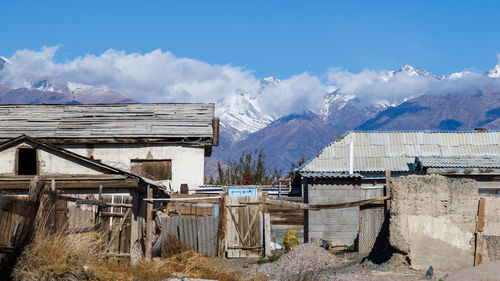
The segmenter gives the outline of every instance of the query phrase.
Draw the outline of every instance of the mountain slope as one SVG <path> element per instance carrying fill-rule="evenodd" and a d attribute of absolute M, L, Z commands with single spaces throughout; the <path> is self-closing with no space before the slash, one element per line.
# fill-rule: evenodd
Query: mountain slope
<path fill-rule="evenodd" d="M 475 92 L 443 95 L 424 95 L 405 102 L 398 106 L 387 109 L 377 114 L 377 116 L 361 124 L 357 129 L 364 130 L 470 130 L 479 127 L 483 127 L 493 129 L 498 129 L 498 119 L 500 116 L 500 91 L 483 90 Z"/>

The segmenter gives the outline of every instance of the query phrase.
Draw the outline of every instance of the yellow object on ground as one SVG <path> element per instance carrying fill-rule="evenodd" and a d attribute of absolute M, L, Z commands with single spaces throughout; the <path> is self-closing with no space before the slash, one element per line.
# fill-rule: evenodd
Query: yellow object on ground
<path fill-rule="evenodd" d="M 296 229 L 292 229 L 294 230 L 288 231 L 286 232 L 284 236 L 283 243 L 285 246 L 285 250 L 288 251 L 292 248 L 299 245 L 299 243 L 298 238 L 296 233 Z"/>

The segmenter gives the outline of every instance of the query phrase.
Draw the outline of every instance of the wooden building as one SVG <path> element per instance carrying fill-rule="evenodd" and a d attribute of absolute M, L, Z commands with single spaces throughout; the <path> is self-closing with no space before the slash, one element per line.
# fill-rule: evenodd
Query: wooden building
<path fill-rule="evenodd" d="M 145 231 L 146 203 L 142 199 L 147 198 L 146 189 L 151 188 L 155 197 L 168 197 L 170 192 L 179 191 L 181 185 L 196 186 L 203 184 L 204 174 L 204 157 L 210 155 L 212 146 L 218 143 L 218 121 L 214 116 L 214 104 L 114 104 L 106 105 L 0 105 L 0 164 L 0 195 L 27 196 L 30 180 L 37 176 L 46 182 L 47 188 L 56 190 L 59 195 L 83 200 L 79 202 L 61 200 L 57 205 L 57 209 L 69 229 L 77 230 L 92 227 L 98 224 L 105 229 L 118 230 L 120 234 L 110 236 L 109 254 L 136 260 L 142 257 Z M 84 203 L 88 200 L 103 200 L 109 204 L 104 208 Z M 13 228 L 14 224 L 3 226 Z"/>

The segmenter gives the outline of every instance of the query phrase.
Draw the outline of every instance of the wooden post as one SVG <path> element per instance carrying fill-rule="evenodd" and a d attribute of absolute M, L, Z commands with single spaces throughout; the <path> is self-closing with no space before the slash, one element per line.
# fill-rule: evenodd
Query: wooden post
<path fill-rule="evenodd" d="M 219 144 L 219 122 L 220 124 L 219 118 L 213 118 L 212 122 L 213 134 L 212 144 L 215 146 L 218 146 Z"/>
<path fill-rule="evenodd" d="M 219 207 L 219 217 L 218 238 L 218 257 L 220 258 L 224 258 L 225 256 L 225 248 L 226 222 L 226 192 L 222 192 Z"/>
<path fill-rule="evenodd" d="M 56 230 L 56 220 L 57 220 L 56 216 L 57 210 L 56 211 L 57 206 L 56 187 L 55 179 L 51 179 L 51 185 L 50 204 L 50 232 L 55 234 Z"/>
<path fill-rule="evenodd" d="M 385 200 L 385 211 L 388 212 L 389 212 L 390 207 L 391 185 L 390 187 L 391 172 L 390 170 L 386 170 L 385 175 L 386 186 L 385 191 L 385 196 L 386 196 L 390 199 Z"/>
<path fill-rule="evenodd" d="M 150 262 L 152 259 L 152 211 L 153 205 L 152 207 L 152 202 L 147 202 L 146 209 L 146 228 L 145 249 L 145 258 L 146 262 Z M 151 188 L 148 184 L 147 191 L 147 198 L 153 198 L 153 193 Z"/>
<path fill-rule="evenodd" d="M 477 227 L 476 234 L 476 245 L 474 263 L 475 267 L 476 266 L 482 263 L 483 246 L 483 233 L 484 227 L 485 205 L 485 198 L 480 198 L 479 202 L 478 213 Z"/>
<path fill-rule="evenodd" d="M 101 224 L 101 217 L 100 219 L 101 208 L 98 204 L 96 207 L 96 209 L 95 220 L 96 224 Z M 103 188 L 101 184 L 99 187 L 99 191 L 98 200 L 99 202 L 103 202 L 102 194 Z"/>
<path fill-rule="evenodd" d="M 268 193 L 264 191 L 262 198 L 262 202 L 263 206 L 262 210 L 263 214 L 263 219 L 264 245 L 264 252 L 266 257 L 272 255 L 271 248 L 271 231 L 270 214 L 266 204 L 265 205 L 266 199 L 267 197 L 268 199 Z"/>

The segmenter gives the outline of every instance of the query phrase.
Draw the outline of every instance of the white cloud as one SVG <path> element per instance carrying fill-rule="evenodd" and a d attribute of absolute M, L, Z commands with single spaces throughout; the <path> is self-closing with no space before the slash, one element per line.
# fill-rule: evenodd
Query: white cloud
<path fill-rule="evenodd" d="M 376 71 L 367 69 L 355 74 L 338 68 L 332 68 L 327 71 L 327 83 L 332 84 L 339 88 L 342 93 L 356 96 L 360 100 L 367 103 L 383 100 L 392 100 L 418 96 L 423 94 L 440 95 L 452 93 L 461 93 L 486 89 L 500 89 L 500 79 L 489 77 L 487 75 L 474 73 L 469 71 L 464 71 L 460 73 L 455 73 L 449 76 L 438 77 L 420 69 L 416 69 L 409 66 L 404 66 L 401 70 L 395 71 Z"/>
<path fill-rule="evenodd" d="M 42 79 L 46 79 L 68 81 L 96 86 L 106 86 L 142 102 L 210 102 L 233 92 L 238 88 L 248 88 L 252 89 L 258 87 L 258 80 L 253 76 L 252 72 L 241 68 L 228 65 L 212 65 L 197 60 L 185 58 L 178 58 L 169 52 L 157 50 L 145 54 L 127 53 L 123 51 L 109 50 L 100 55 L 87 55 L 70 61 L 58 63 L 54 61 L 54 56 L 60 46 L 43 47 L 41 51 L 23 50 L 18 51 L 10 58 L 11 64 L 0 72 L 4 82 L 16 87 L 27 87 Z"/>
<path fill-rule="evenodd" d="M 312 76 L 307 73 L 292 76 L 288 79 L 283 80 L 275 87 L 270 87 L 265 89 L 262 94 L 263 95 L 264 105 L 263 107 L 266 112 L 273 112 L 282 115 L 294 112 L 302 112 L 306 110 L 315 110 L 322 103 L 324 95 L 326 92 L 326 86 L 322 84 L 318 77 Z"/>
<path fill-rule="evenodd" d="M 15 87 L 30 87 L 33 83 L 45 79 L 66 81 L 96 86 L 105 86 L 142 102 L 215 102 L 242 89 L 252 93 L 258 93 L 260 79 L 256 77 L 252 71 L 234 65 L 216 65 L 189 58 L 178 58 L 169 52 L 158 49 L 145 54 L 135 53 L 128 53 L 111 49 L 99 55 L 88 55 L 68 61 L 61 62 L 55 61 L 55 55 L 61 46 L 42 47 L 40 51 L 26 50 L 19 50 L 10 58 L 10 62 L 0 72 L 2 81 Z M 500 79 L 490 78 L 484 75 L 467 72 L 452 79 L 440 79 L 427 73 L 417 76 L 414 68 L 404 71 L 383 71 L 365 70 L 359 73 L 353 73 L 337 68 L 330 68 L 323 79 L 306 73 L 295 75 L 287 79 L 283 79 L 276 87 L 268 87 L 260 94 L 261 108 L 268 114 L 273 116 L 318 109 L 321 105 L 325 92 L 337 89 L 346 94 L 355 94 L 361 101 L 370 102 L 387 99 L 395 99 L 426 94 L 441 94 L 487 87 L 500 88 Z"/>

